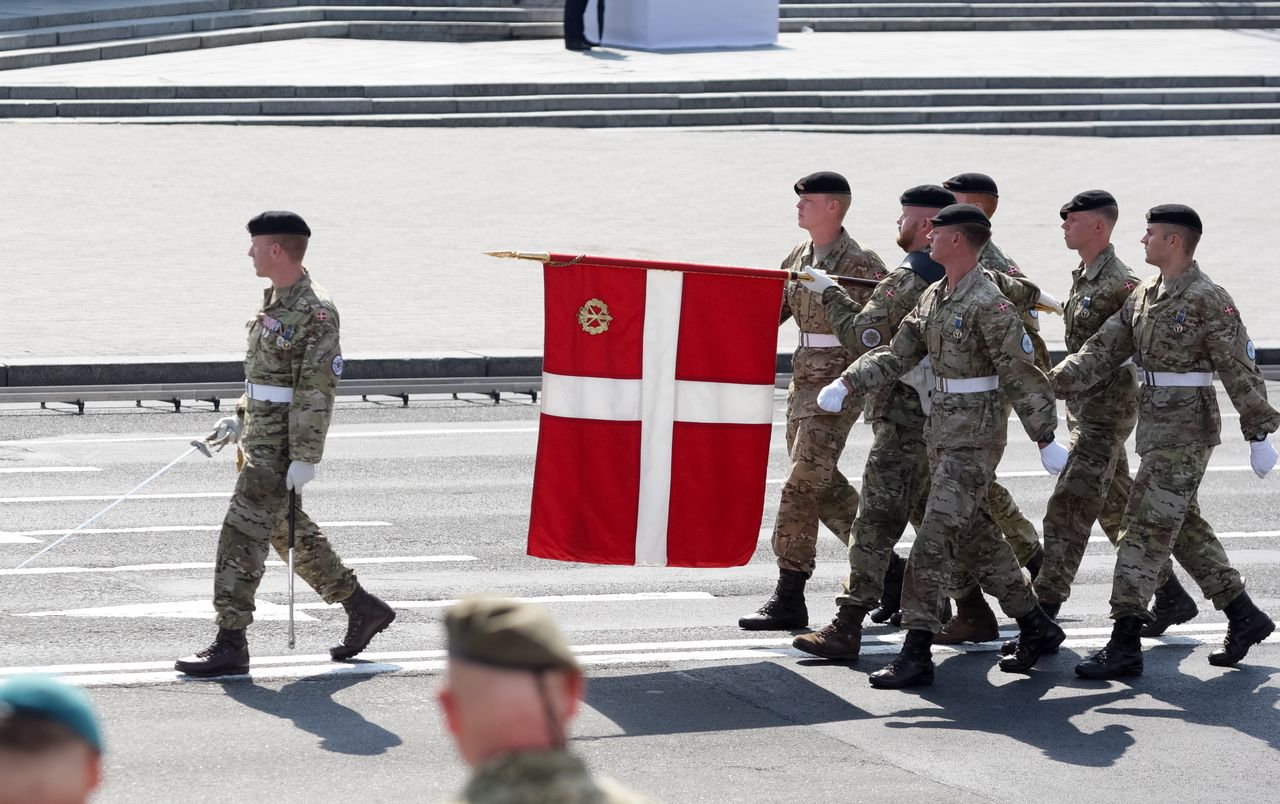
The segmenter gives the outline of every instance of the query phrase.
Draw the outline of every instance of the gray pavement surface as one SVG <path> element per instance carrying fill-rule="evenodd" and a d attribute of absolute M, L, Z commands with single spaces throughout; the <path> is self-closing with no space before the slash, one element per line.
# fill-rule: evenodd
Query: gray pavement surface
<path fill-rule="evenodd" d="M 1280 637 L 1256 648 L 1238 670 L 1214 669 L 1204 660 L 1225 629 L 1223 616 L 1203 603 L 1200 618 L 1147 645 L 1145 676 L 1122 683 L 1085 683 L 1072 676 L 1071 665 L 1104 643 L 1112 556 L 1107 544 L 1092 543 L 1063 618 L 1070 642 L 1027 678 L 995 670 L 995 642 L 961 653 L 937 650 L 938 683 L 917 692 L 875 692 L 864 678 L 895 654 L 901 633 L 882 627 L 867 629 L 862 659 L 850 666 L 810 660 L 789 649 L 790 634 L 742 633 L 735 619 L 759 606 L 777 577 L 768 544 L 785 458 L 780 427 L 775 428 L 759 549 L 748 567 L 720 570 L 596 567 L 534 560 L 523 555 L 538 408 L 518 403 L 417 402 L 410 409 L 342 401 L 320 471 L 305 503 L 370 589 L 399 605 L 400 617 L 357 664 L 334 665 L 324 651 L 343 632 L 344 616 L 299 585 L 298 651 L 285 650 L 283 568 L 271 566 L 260 591 L 260 618 L 250 632 L 255 677 L 235 682 L 176 683 L 168 668 L 172 658 L 208 643 L 213 629 L 205 614 L 217 527 L 234 476 L 229 455 L 186 462 L 96 523 L 104 532 L 76 535 L 24 572 L 0 571 L 0 675 L 42 666 L 86 684 L 104 715 L 109 751 L 104 801 L 226 801 L 231 774 L 237 801 L 438 801 L 460 787 L 465 775 L 437 716 L 433 696 L 439 678 L 442 601 L 473 593 L 580 597 L 546 602 L 588 664 L 589 694 L 574 745 L 594 766 L 670 802 L 775 802 L 803 794 L 808 800 L 993 801 L 1073 801 L 1101 790 L 1116 800 L 1267 801 L 1280 776 Z M 84 418 L 22 409 L 0 415 L 0 567 L 12 567 L 167 462 L 217 418 L 211 411 L 172 414 L 155 408 L 94 408 Z M 1217 450 L 1199 498 L 1259 605 L 1280 612 L 1280 537 L 1271 515 L 1275 478 L 1260 482 L 1249 471 L 1237 420 L 1223 397 L 1225 444 Z M 1035 522 L 1053 484 L 1015 423 L 1000 476 Z M 844 559 L 838 540 L 824 530 L 808 599 L 814 628 L 831 617 Z M 857 425 L 841 466 L 857 479 L 870 441 L 870 427 Z"/>

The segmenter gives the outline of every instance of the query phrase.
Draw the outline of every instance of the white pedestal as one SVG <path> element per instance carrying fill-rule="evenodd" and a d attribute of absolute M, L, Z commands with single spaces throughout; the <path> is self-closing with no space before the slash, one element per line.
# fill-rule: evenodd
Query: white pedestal
<path fill-rule="evenodd" d="M 779 0 L 606 0 L 603 44 L 616 47 L 649 50 L 664 50 L 764 46 L 775 44 L 779 34 Z M 597 0 L 591 0 L 586 15 L 586 37 L 597 41 L 596 12 Z"/>

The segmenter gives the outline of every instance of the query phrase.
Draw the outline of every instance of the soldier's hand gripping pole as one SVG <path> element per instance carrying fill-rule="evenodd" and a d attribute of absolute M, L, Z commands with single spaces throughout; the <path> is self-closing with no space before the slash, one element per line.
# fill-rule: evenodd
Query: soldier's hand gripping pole
<path fill-rule="evenodd" d="M 56 547 L 71 536 L 82 530 L 122 502 L 128 499 L 177 464 L 193 453 L 198 451 L 207 457 L 213 457 L 207 445 L 203 441 L 193 440 L 190 444 L 190 448 L 121 497 L 113 502 L 73 529 L 69 531 L 18 565 L 17 569 L 24 568 L 33 561 Z"/>
<path fill-rule="evenodd" d="M 288 648 L 291 650 L 295 648 L 294 587 L 294 569 L 297 496 L 296 489 L 290 489 L 290 494 L 288 518 L 288 539 L 287 543 L 288 551 L 287 555 L 288 563 Z"/>

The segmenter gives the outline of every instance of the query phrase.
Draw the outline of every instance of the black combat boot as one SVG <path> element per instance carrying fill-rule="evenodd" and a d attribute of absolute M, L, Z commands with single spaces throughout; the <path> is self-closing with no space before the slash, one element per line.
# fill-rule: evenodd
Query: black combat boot
<path fill-rule="evenodd" d="M 804 596 L 804 588 L 808 576 L 803 572 L 792 570 L 780 570 L 779 577 L 775 591 L 766 603 L 754 614 L 740 618 L 738 622 L 740 628 L 747 630 L 785 630 L 807 627 L 809 622 Z"/>
<path fill-rule="evenodd" d="M 901 594 L 906 562 L 895 552 L 891 552 L 890 562 L 884 577 L 884 583 L 880 606 L 870 612 L 870 618 L 873 623 L 880 624 L 890 620 L 892 616 L 900 612 Z"/>
<path fill-rule="evenodd" d="M 842 605 L 839 610 L 837 617 L 828 625 L 818 631 L 797 636 L 792 643 L 794 648 L 816 656 L 834 660 L 852 661 L 857 659 L 860 651 L 863 618 L 868 614 L 865 608 L 852 605 Z"/>
<path fill-rule="evenodd" d="M 331 658 L 336 661 L 347 659 L 355 656 L 365 649 L 374 636 L 389 626 L 396 617 L 395 611 L 383 601 L 366 591 L 358 583 L 353 593 L 346 599 L 341 602 L 348 615 L 348 628 L 342 644 L 330 648 Z"/>
<path fill-rule="evenodd" d="M 1108 644 L 1091 658 L 1076 665 L 1075 671 L 1078 676 L 1089 679 L 1105 680 L 1131 675 L 1141 675 L 1143 671 L 1143 661 L 1141 649 L 1141 629 L 1143 622 L 1141 618 L 1136 616 L 1125 616 L 1116 619 L 1113 627 L 1113 631 Z"/>
<path fill-rule="evenodd" d="M 933 641 L 933 634 L 926 630 L 908 630 L 901 652 L 890 664 L 869 676 L 869 680 L 872 686 L 881 689 L 893 689 L 932 684 L 934 677 L 934 665 L 931 659 L 931 645 Z"/>
<path fill-rule="evenodd" d="M 1062 603 L 1050 603 L 1040 602 L 1040 607 L 1048 617 L 1057 622 Z M 1016 653 L 1018 645 L 1018 639 L 1015 638 L 1004 642 L 1001 647 L 1000 654 L 1006 656 L 1010 656 Z M 1056 646 L 1046 652 L 1050 653 L 1058 653 L 1058 647 Z"/>
<path fill-rule="evenodd" d="M 1152 613 L 1155 618 L 1153 622 L 1144 625 L 1141 633 L 1142 637 L 1154 637 L 1162 635 L 1170 626 L 1187 622 L 1198 615 L 1198 608 L 1194 601 L 1181 585 L 1176 576 L 1171 572 L 1167 581 L 1156 590 Z"/>
<path fill-rule="evenodd" d="M 1213 651 L 1208 658 L 1211 665 L 1218 666 L 1234 666 L 1247 655 L 1250 647 L 1263 641 L 1275 630 L 1275 624 L 1270 617 L 1254 604 L 1247 593 L 1242 592 L 1223 609 L 1229 620 L 1227 633 L 1221 649 Z"/>
<path fill-rule="evenodd" d="M 209 647 L 194 654 L 177 660 L 174 666 L 177 671 L 194 677 L 207 677 L 248 674 L 250 661 L 245 631 L 220 628 L 214 642 Z"/>
<path fill-rule="evenodd" d="M 1024 566 L 1028 571 L 1033 582 L 1036 580 L 1041 570 L 1045 556 L 1045 552 L 1043 546 L 1038 545 L 1036 553 L 1033 556 Z"/>
<path fill-rule="evenodd" d="M 1043 654 L 1056 652 L 1065 638 L 1065 633 L 1043 608 L 1038 604 L 1028 614 L 1017 619 L 1020 629 L 1015 650 L 1012 655 L 1000 660 L 999 666 L 1002 671 L 1013 673 L 1024 673 L 1029 671 Z"/>
<path fill-rule="evenodd" d="M 956 601 L 957 605 L 955 616 L 949 620 L 934 641 L 939 644 L 960 644 L 966 642 L 980 643 L 998 638 L 998 626 L 994 613 L 986 601 L 980 588 L 975 584 L 971 592 Z"/>

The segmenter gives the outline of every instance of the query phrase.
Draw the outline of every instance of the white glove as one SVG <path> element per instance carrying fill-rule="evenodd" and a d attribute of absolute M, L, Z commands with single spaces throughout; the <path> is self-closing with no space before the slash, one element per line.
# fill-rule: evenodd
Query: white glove
<path fill-rule="evenodd" d="M 1041 290 L 1036 303 L 1037 307 L 1041 307 L 1047 311 L 1060 315 L 1064 315 L 1064 308 L 1061 302 L 1046 291 Z"/>
<path fill-rule="evenodd" d="M 1263 478 L 1276 466 L 1278 454 L 1276 448 L 1267 440 L 1250 442 L 1251 460 L 1252 469 L 1259 478 Z"/>
<path fill-rule="evenodd" d="M 317 464 L 299 461 L 292 461 L 289 466 L 286 477 L 286 486 L 288 490 L 292 490 L 301 491 L 302 487 L 308 482 L 315 478 Z"/>
<path fill-rule="evenodd" d="M 811 267 L 806 267 L 800 274 L 802 287 L 810 291 L 820 295 L 829 287 L 835 286 L 836 282 L 824 271 L 820 269 Z"/>
<path fill-rule="evenodd" d="M 212 434 L 205 438 L 205 442 L 216 447 L 218 452 L 228 444 L 238 443 L 241 435 L 242 425 L 237 415 L 219 419 Z"/>
<path fill-rule="evenodd" d="M 838 413 L 841 409 L 845 399 L 849 392 L 843 380 L 837 379 L 823 388 L 818 395 L 818 403 L 820 408 L 831 413 Z"/>
<path fill-rule="evenodd" d="M 1047 472 L 1052 475 L 1059 475 L 1065 467 L 1069 454 L 1068 449 L 1057 442 L 1053 441 L 1040 450 L 1042 465 Z"/>

